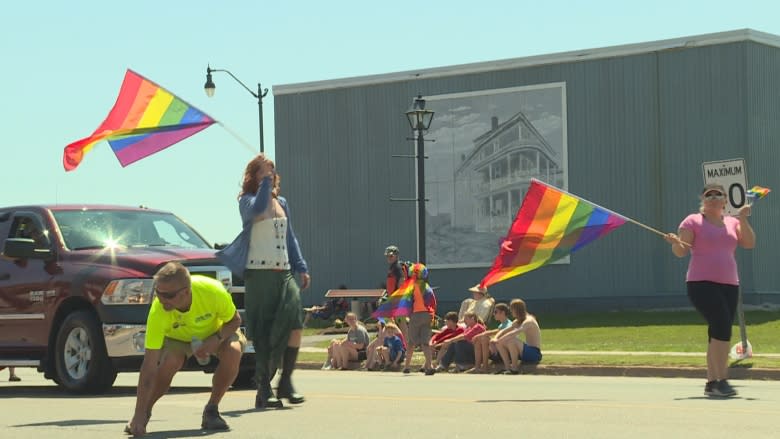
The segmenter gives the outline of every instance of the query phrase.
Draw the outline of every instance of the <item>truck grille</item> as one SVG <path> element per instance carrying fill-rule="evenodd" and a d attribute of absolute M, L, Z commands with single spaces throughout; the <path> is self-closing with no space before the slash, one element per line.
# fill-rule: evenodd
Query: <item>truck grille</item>
<path fill-rule="evenodd" d="M 244 310 L 244 280 L 234 274 L 231 277 L 231 285 L 226 286 L 229 292 L 230 292 L 235 306 L 240 310 Z M 220 266 L 189 266 L 187 267 L 191 274 L 203 275 L 218 280 L 223 281 L 228 271 L 226 267 Z"/>

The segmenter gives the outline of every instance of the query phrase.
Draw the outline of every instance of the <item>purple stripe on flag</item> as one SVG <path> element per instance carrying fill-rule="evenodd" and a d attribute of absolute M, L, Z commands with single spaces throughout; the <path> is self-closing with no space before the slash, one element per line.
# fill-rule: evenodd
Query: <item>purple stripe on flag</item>
<path fill-rule="evenodd" d="M 152 154 L 160 151 L 178 142 L 195 134 L 209 126 L 211 124 L 204 124 L 204 125 L 173 131 L 150 134 L 134 144 L 125 147 L 115 153 L 122 166 L 124 167 Z"/>

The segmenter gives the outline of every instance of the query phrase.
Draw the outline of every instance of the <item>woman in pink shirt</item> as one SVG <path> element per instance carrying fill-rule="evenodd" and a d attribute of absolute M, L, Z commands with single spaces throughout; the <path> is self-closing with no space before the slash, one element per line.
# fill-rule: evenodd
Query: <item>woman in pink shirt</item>
<path fill-rule="evenodd" d="M 677 234 L 669 233 L 665 238 L 671 245 L 672 252 L 678 257 L 691 256 L 686 277 L 687 291 L 690 302 L 707 321 L 709 341 L 707 351 L 707 380 L 704 393 L 709 396 L 729 397 L 737 394 L 727 381 L 728 356 L 739 291 L 739 283 L 735 252 L 737 246 L 752 250 L 755 244 L 755 234 L 748 221 L 751 211 L 750 204 L 741 207 L 736 218 L 723 214 L 728 199 L 724 187 L 718 184 L 707 184 L 700 194 L 701 204 L 699 213 L 688 215 L 681 223 Z"/>

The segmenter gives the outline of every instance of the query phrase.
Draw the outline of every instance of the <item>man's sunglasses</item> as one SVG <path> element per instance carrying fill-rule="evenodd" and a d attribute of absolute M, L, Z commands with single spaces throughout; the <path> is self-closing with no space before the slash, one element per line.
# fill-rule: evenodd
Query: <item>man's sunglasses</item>
<path fill-rule="evenodd" d="M 186 286 L 171 292 L 168 292 L 160 291 L 156 286 L 154 290 L 155 294 L 155 295 L 163 299 L 170 300 L 175 298 L 179 293 L 188 288 L 190 286 Z"/>

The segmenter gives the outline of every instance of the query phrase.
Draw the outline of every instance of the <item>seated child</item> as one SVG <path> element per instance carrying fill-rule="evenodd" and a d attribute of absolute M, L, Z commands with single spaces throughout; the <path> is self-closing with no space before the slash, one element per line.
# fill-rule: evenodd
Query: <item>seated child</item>
<path fill-rule="evenodd" d="M 496 363 L 501 363 L 501 358 L 494 343 L 492 346 L 489 342 L 493 336 L 501 330 L 511 326 L 512 320 L 509 319 L 510 315 L 510 309 L 508 305 L 504 303 L 495 304 L 493 315 L 495 319 L 499 323 L 496 329 L 486 331 L 474 337 L 473 341 L 475 352 L 475 367 L 469 372 L 474 373 L 483 373 L 487 372 L 490 360 Z"/>
<path fill-rule="evenodd" d="M 385 330 L 385 335 L 383 343 L 378 352 L 385 369 L 391 369 L 396 370 L 400 367 L 400 363 L 405 359 L 406 346 L 401 336 L 401 331 L 395 323 L 387 323 Z"/>
<path fill-rule="evenodd" d="M 445 316 L 445 326 L 441 331 L 433 335 L 429 343 L 432 349 L 432 353 L 434 358 L 440 357 L 439 351 L 444 342 L 463 333 L 465 328 L 458 324 L 458 313 L 454 312 L 448 312 Z"/>
<path fill-rule="evenodd" d="M 377 337 L 370 343 L 366 349 L 366 353 L 367 357 L 366 362 L 366 369 L 370 371 L 377 370 L 380 363 L 378 355 L 378 349 L 383 346 L 385 338 L 387 334 L 386 327 L 386 323 L 384 319 L 379 319 L 377 323 Z"/>

